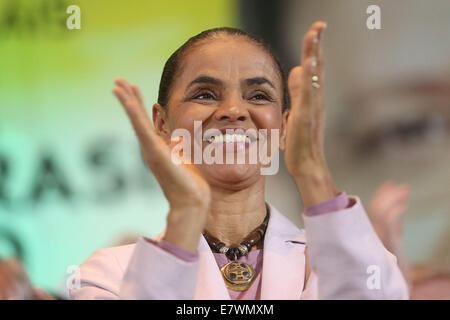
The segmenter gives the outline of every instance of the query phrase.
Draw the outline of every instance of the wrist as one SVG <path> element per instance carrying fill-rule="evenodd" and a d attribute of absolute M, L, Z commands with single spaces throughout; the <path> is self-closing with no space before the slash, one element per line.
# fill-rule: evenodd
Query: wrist
<path fill-rule="evenodd" d="M 339 194 L 339 191 L 335 185 L 330 173 L 327 168 L 317 168 L 306 172 L 298 173 L 293 177 L 296 184 L 299 192 L 301 196 L 303 204 L 306 207 L 312 206 L 326 201 L 331 199 L 335 197 Z"/>
<path fill-rule="evenodd" d="M 163 240 L 182 249 L 195 253 L 197 252 L 198 243 L 206 222 L 207 210 L 201 207 L 196 208 L 175 209 L 171 209 L 167 217 L 167 222 L 166 231 Z"/>
<path fill-rule="evenodd" d="M 186 213 L 197 213 L 206 212 L 209 208 L 211 200 L 210 194 L 199 193 L 199 194 L 184 196 L 179 195 L 174 197 L 170 197 L 166 196 L 169 202 L 170 207 L 170 211 L 176 213 L 180 212 L 181 214 Z"/>

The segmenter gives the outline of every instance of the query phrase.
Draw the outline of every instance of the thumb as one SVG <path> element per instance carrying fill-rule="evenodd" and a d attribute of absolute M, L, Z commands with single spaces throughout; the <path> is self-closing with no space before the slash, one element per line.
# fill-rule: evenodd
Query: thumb
<path fill-rule="evenodd" d="M 299 105 L 301 101 L 302 85 L 302 74 L 303 70 L 302 66 L 295 66 L 291 71 L 288 78 L 288 88 L 291 100 L 292 107 L 295 107 Z"/>

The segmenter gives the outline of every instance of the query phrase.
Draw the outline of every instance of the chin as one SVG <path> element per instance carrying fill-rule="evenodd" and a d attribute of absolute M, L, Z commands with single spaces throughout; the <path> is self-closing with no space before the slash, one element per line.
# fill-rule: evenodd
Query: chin
<path fill-rule="evenodd" d="M 238 190 L 247 187 L 255 182 L 262 177 L 260 173 L 261 166 L 258 164 L 215 164 L 209 165 L 203 164 L 198 167 L 210 185 L 224 188 L 232 190 Z"/>

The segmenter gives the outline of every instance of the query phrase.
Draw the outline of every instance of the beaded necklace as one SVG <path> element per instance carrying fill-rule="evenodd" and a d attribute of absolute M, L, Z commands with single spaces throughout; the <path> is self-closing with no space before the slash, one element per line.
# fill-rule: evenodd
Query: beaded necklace
<path fill-rule="evenodd" d="M 239 260 L 242 256 L 246 256 L 250 251 L 252 247 L 263 241 L 269 220 L 270 214 L 269 206 L 266 203 L 266 215 L 262 224 L 255 229 L 236 247 L 229 247 L 216 238 L 210 235 L 205 231 L 203 234 L 211 249 L 215 252 L 225 254 L 229 260 L 232 260 L 220 269 L 227 288 L 237 291 L 243 291 L 249 288 L 255 278 L 256 273 L 254 269 L 248 264 Z"/>

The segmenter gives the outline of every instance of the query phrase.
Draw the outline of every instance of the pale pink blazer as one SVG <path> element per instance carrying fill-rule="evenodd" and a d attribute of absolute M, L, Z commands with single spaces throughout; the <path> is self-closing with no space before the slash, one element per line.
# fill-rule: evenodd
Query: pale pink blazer
<path fill-rule="evenodd" d="M 304 216 L 305 231 L 301 230 L 271 206 L 271 215 L 264 241 L 261 293 L 261 299 L 408 299 L 408 291 L 406 283 L 397 265 L 396 258 L 386 250 L 375 233 L 358 198 L 352 197 L 354 203 L 352 207 L 342 210 L 316 216 Z M 230 300 L 229 295 L 214 257 L 205 239 L 201 236 L 198 247 L 199 259 L 194 262 L 186 262 L 163 250 L 158 246 L 140 238 L 136 244 L 97 250 L 80 266 L 81 288 L 69 291 L 72 299 L 209 299 Z M 308 248 L 308 257 L 312 272 L 305 287 L 305 241 Z"/>

